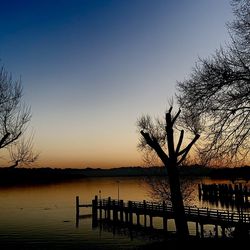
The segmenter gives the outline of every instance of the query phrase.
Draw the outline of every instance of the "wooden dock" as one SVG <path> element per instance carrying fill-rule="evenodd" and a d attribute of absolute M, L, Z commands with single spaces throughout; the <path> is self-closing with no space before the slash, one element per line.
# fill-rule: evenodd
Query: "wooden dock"
<path fill-rule="evenodd" d="M 217 199 L 226 200 L 232 200 L 239 201 L 243 203 L 248 203 L 248 197 L 250 197 L 250 191 L 247 185 L 242 185 L 241 183 L 239 184 L 234 184 L 236 185 L 228 184 L 198 184 L 198 189 L 199 197 L 203 197 L 203 198 L 208 200 L 212 199 L 213 200 Z"/>
<path fill-rule="evenodd" d="M 199 199 L 205 201 L 210 202 L 208 203 L 219 205 L 219 203 L 222 208 L 230 209 L 229 208 L 240 210 L 244 210 L 246 211 L 250 209 L 250 201 L 249 199 L 250 195 L 250 191 L 249 187 L 245 184 L 245 186 L 242 183 L 238 184 L 198 184 L 198 189 Z"/>
<path fill-rule="evenodd" d="M 96 195 L 91 204 L 79 204 L 79 197 L 76 198 L 76 208 L 77 216 L 79 216 L 79 208 L 84 207 L 91 206 L 92 208 L 93 223 L 97 223 L 98 220 L 106 219 L 119 222 L 124 222 L 131 225 L 135 224 L 138 225 L 144 225 L 144 227 L 153 227 L 153 218 L 158 217 L 162 218 L 163 222 L 163 227 L 162 229 L 167 231 L 168 220 L 174 218 L 173 209 L 171 205 L 164 203 L 157 203 L 144 201 L 140 202 L 132 201 L 125 202 L 122 200 L 114 200 L 109 197 L 106 199 L 99 199 Z M 250 212 L 232 212 L 228 210 L 219 210 L 213 209 L 192 207 L 186 206 L 185 209 L 186 217 L 189 222 L 196 222 L 196 233 L 204 237 L 204 225 L 209 224 L 214 225 L 216 234 L 218 237 L 218 226 L 221 226 L 222 236 L 225 235 L 225 228 L 239 227 L 244 228 L 248 232 L 250 228 Z M 140 218 L 143 217 L 143 220 Z"/>

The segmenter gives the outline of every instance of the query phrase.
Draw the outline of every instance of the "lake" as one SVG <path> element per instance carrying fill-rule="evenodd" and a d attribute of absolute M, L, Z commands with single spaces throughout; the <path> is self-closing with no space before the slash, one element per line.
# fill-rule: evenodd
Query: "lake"
<path fill-rule="evenodd" d="M 91 208 L 81 208 L 81 213 L 87 216 L 80 219 L 78 227 L 76 226 L 75 197 L 79 195 L 81 203 L 90 203 L 94 196 L 97 195 L 102 198 L 106 198 L 110 196 L 115 199 L 131 200 L 137 201 L 148 200 L 153 200 L 149 193 L 149 187 L 142 178 L 120 177 L 101 177 L 97 178 L 86 178 L 63 183 L 40 185 L 8 187 L 0 187 L 0 244 L 6 248 L 17 247 L 20 249 L 133 249 L 134 247 L 146 245 L 158 239 L 137 235 L 134 237 L 127 236 L 126 232 L 118 233 L 113 232 L 110 228 L 98 228 L 92 229 L 92 217 L 87 215 L 91 214 Z M 197 179 L 192 181 L 193 193 L 192 205 L 204 207 L 205 206 L 216 207 L 206 202 L 199 201 L 197 191 L 197 182 L 210 183 L 227 182 L 225 181 L 202 179 Z M 174 225 L 172 221 L 169 224 L 169 231 L 174 230 Z M 195 228 L 191 225 L 190 232 L 194 235 Z M 154 225 L 157 229 L 157 223 L 161 223 L 156 220 Z M 207 228 L 208 231 L 213 229 Z"/>

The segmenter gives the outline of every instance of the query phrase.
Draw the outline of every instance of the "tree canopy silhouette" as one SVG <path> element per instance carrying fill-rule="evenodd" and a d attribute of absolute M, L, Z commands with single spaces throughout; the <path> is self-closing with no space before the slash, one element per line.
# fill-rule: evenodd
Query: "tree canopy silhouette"
<path fill-rule="evenodd" d="M 231 39 L 230 43 L 217 50 L 211 57 L 199 60 L 193 69 L 192 73 L 188 79 L 178 83 L 178 87 L 179 93 L 177 97 L 179 104 L 182 109 L 182 122 L 191 130 L 198 130 L 202 131 L 204 142 L 201 146 L 203 157 L 208 160 L 222 158 L 225 156 L 229 159 L 240 160 L 247 156 L 250 150 L 250 47 L 250 0 L 234 0 L 232 4 L 235 20 L 227 24 Z"/>

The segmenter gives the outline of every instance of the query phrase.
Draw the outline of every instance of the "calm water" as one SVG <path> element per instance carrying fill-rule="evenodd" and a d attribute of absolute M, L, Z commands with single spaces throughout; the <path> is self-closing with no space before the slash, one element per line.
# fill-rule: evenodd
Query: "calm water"
<path fill-rule="evenodd" d="M 113 198 L 119 198 L 125 200 L 131 200 L 140 201 L 144 199 L 149 200 L 151 199 L 148 194 L 148 187 L 141 178 L 91 178 L 89 179 L 83 179 L 71 182 L 50 185 L 9 187 L 0 187 L 0 239 L 1 245 L 7 249 L 14 245 L 19 247 L 19 249 L 60 249 L 64 248 L 71 249 L 132 249 L 137 246 L 141 246 L 157 239 L 152 239 L 146 238 L 140 235 L 132 238 L 123 233 L 114 233 L 108 228 L 99 229 L 101 228 L 92 229 L 92 218 L 87 216 L 79 221 L 78 227 L 76 227 L 75 208 L 75 196 L 80 196 L 81 203 L 89 203 L 95 195 L 101 196 L 103 198 L 110 196 Z M 210 182 L 204 179 L 195 181 L 194 187 L 195 193 L 193 201 L 194 205 L 201 206 L 210 205 L 199 202 L 196 187 L 199 181 Z M 81 214 L 87 215 L 91 213 L 91 208 L 81 208 Z M 162 221 L 155 220 L 153 225 L 157 228 Z M 169 222 L 169 230 L 174 230 L 173 222 Z M 191 230 L 194 234 L 194 229 L 191 224 Z"/>

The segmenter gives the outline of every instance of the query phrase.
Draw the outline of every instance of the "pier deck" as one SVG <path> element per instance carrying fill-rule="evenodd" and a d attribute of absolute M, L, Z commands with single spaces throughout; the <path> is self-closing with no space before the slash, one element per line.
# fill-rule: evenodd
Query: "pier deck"
<path fill-rule="evenodd" d="M 125 222 L 130 224 L 134 224 L 134 221 L 137 225 L 141 225 L 141 214 L 144 218 L 143 222 L 145 227 L 148 225 L 147 220 L 149 217 L 149 226 L 153 228 L 153 217 L 159 217 L 163 219 L 163 229 L 167 231 L 167 221 L 174 218 L 174 212 L 172 206 L 164 202 L 160 203 L 149 202 L 145 200 L 141 202 L 133 201 L 129 201 L 125 202 L 122 200 L 117 200 L 109 198 L 105 199 L 99 199 L 96 195 L 92 202 L 92 212 L 93 220 L 96 221 L 103 218 L 115 221 Z M 220 226 L 222 230 L 222 234 L 226 233 L 225 232 L 225 228 L 243 226 L 246 230 L 250 229 L 250 212 L 234 212 L 227 210 L 220 210 L 204 208 L 199 208 L 195 207 L 185 206 L 185 212 L 188 222 L 195 222 L 197 231 L 198 233 L 200 225 L 200 234 L 203 235 L 203 226 L 206 224 L 210 224 L 215 225 L 215 230 L 218 234 L 218 226 Z M 79 198 L 76 198 L 77 203 L 76 210 L 79 217 L 79 207 L 88 206 L 91 204 L 85 205 L 80 205 Z"/>

